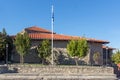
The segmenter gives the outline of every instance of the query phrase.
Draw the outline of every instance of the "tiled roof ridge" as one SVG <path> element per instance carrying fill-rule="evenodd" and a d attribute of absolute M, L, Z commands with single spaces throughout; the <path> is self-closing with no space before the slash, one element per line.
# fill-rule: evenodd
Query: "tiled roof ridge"
<path fill-rule="evenodd" d="M 80 38 L 83 38 L 79 36 L 69 36 L 69 35 L 63 35 L 63 34 L 54 34 L 53 36 L 54 36 L 54 39 L 59 39 L 59 40 L 71 40 L 71 39 L 79 39 Z M 31 35 L 31 37 L 34 37 L 35 38 L 36 37 L 36 38 L 39 38 L 39 37 L 42 38 L 42 35 L 44 37 L 46 36 L 47 39 L 49 39 L 51 34 L 47 34 L 47 33 L 29 33 L 29 35 Z M 109 43 L 108 41 L 105 41 L 105 40 L 97 40 L 97 39 L 93 39 L 93 38 L 87 38 L 85 37 L 87 39 L 87 41 L 92 41 L 92 42 Z M 44 35 L 44 36 L 43 35 Z"/>
<path fill-rule="evenodd" d="M 43 32 L 47 33 L 45 32 L 49 33 L 53 33 L 51 31 L 37 26 L 30 26 L 32 27 L 25 28 L 25 30 L 29 30 L 34 31 Z"/>
<path fill-rule="evenodd" d="M 58 33 L 52 35 L 57 35 L 70 37 L 73 38 L 71 37 L 78 38 L 83 38 L 79 36 L 74 36 L 62 34 L 56 34 Z M 53 34 L 43 33 L 28 33 L 31 34 L 44 34 L 51 35 Z"/>
<path fill-rule="evenodd" d="M 60 36 L 67 38 L 67 37 L 72 38 L 81 38 L 79 37 L 73 36 L 60 34 L 53 34 L 53 36 L 58 36 L 62 37 Z M 33 34 L 34 35 L 51 35 L 52 37 L 52 34 L 44 33 L 29 33 L 29 35 Z"/>

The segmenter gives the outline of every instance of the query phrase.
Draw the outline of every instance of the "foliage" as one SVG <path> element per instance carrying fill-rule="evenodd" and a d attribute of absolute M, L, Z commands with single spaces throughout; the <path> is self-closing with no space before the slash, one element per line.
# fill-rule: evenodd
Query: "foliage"
<path fill-rule="evenodd" d="M 3 35 L 7 36 L 7 32 L 6 32 L 5 28 L 3 28 L 2 33 Z"/>
<path fill-rule="evenodd" d="M 80 58 L 80 59 L 86 56 L 88 51 L 88 44 L 86 39 L 85 38 L 81 38 L 77 40 L 71 40 L 67 46 L 67 50 L 71 57 L 77 58 L 74 60 L 76 61 L 76 65 L 78 65 L 78 61 L 77 63 L 78 60 L 76 59 Z"/>
<path fill-rule="evenodd" d="M 43 40 L 41 44 L 39 45 L 37 49 L 38 52 L 38 56 L 42 59 L 42 63 L 43 65 L 46 59 L 47 61 L 47 59 L 51 54 L 51 45 L 49 40 Z"/>
<path fill-rule="evenodd" d="M 2 33 L 0 33 L 0 53 L 5 47 L 5 39 L 3 37 Z"/>
<path fill-rule="evenodd" d="M 12 37 L 8 36 L 6 37 L 6 41 L 8 45 L 8 60 L 10 61 L 11 60 L 11 56 L 13 48 L 13 42 Z"/>
<path fill-rule="evenodd" d="M 99 52 L 95 52 L 93 55 L 93 59 L 95 62 L 97 64 L 100 58 L 100 53 Z"/>
<path fill-rule="evenodd" d="M 2 32 L 0 32 L 0 58 L 1 60 L 5 60 L 6 52 L 6 44 L 8 44 L 8 60 L 10 60 L 10 55 L 13 48 L 13 43 L 12 38 L 8 35 L 7 34 L 6 30 L 5 29 L 4 27 Z"/>
<path fill-rule="evenodd" d="M 4 28 L 2 32 L 0 32 L 0 52 L 4 53 L 5 50 L 5 46 L 7 42 L 6 39 L 7 41 L 6 37 L 7 39 L 7 34 Z"/>
<path fill-rule="evenodd" d="M 24 56 L 27 54 L 30 47 L 30 39 L 27 33 L 28 32 L 23 32 L 25 33 L 19 33 L 16 35 L 15 42 L 14 41 L 16 48 L 17 52 L 19 53 L 21 58 L 20 57 L 20 62 L 23 63 L 24 63 Z"/>
<path fill-rule="evenodd" d="M 70 56 L 74 57 L 78 54 L 76 54 L 77 50 L 76 52 L 77 46 L 77 44 L 75 40 L 71 40 L 67 46 L 67 50 Z"/>
<path fill-rule="evenodd" d="M 119 50 L 117 51 L 114 53 L 113 53 L 112 57 L 112 61 L 116 64 L 120 63 L 120 51 Z"/>
<path fill-rule="evenodd" d="M 77 49 L 78 57 L 81 58 L 85 57 L 87 55 L 88 49 L 88 44 L 86 39 L 84 38 L 80 39 L 77 41 Z"/>
<path fill-rule="evenodd" d="M 5 56 L 5 42 L 6 44 L 5 39 L 4 37 L 5 37 L 1 32 L 0 35 L 0 58 L 4 58 Z"/>

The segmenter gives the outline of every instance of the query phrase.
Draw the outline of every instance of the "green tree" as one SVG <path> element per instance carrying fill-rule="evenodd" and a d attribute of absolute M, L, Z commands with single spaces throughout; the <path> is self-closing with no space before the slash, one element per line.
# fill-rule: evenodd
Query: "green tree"
<path fill-rule="evenodd" d="M 4 37 L 2 33 L 0 31 L 0 59 L 5 58 L 5 39 L 2 37 Z"/>
<path fill-rule="evenodd" d="M 70 55 L 70 56 L 75 58 L 76 65 L 78 65 L 78 59 L 81 59 L 86 56 L 88 51 L 88 47 L 87 40 L 85 38 L 81 38 L 77 40 L 71 40 L 67 46 L 67 50 Z"/>
<path fill-rule="evenodd" d="M 120 63 L 120 51 L 119 50 L 117 51 L 114 53 L 113 53 L 112 57 L 112 61 L 116 64 Z"/>
<path fill-rule="evenodd" d="M 3 28 L 2 33 L 3 35 L 7 36 L 7 32 L 6 32 L 5 28 Z"/>
<path fill-rule="evenodd" d="M 0 59 L 4 58 L 5 60 L 6 56 L 5 58 L 6 54 L 6 44 L 8 44 L 8 55 L 7 53 L 8 57 L 8 60 L 10 60 L 10 56 L 12 55 L 10 55 L 13 48 L 13 43 L 12 38 L 8 35 L 7 34 L 7 33 L 4 27 L 2 32 L 0 32 Z"/>
<path fill-rule="evenodd" d="M 2 59 L 3 57 L 5 61 L 5 58 L 6 54 L 5 56 L 6 50 L 6 44 L 8 44 L 7 36 L 8 38 L 8 36 L 5 29 L 4 27 L 1 33 L 0 31 L 0 55 Z"/>
<path fill-rule="evenodd" d="M 23 65 L 24 61 L 24 57 L 28 52 L 30 48 L 30 39 L 28 34 L 26 33 L 28 32 L 23 32 L 25 33 L 18 33 L 15 38 L 15 43 L 14 41 L 16 49 L 18 53 L 20 56 L 20 63 L 22 63 Z"/>
<path fill-rule="evenodd" d="M 6 41 L 8 45 L 8 61 L 11 61 L 11 56 L 13 48 L 13 42 L 12 37 L 8 35 L 6 38 Z"/>
<path fill-rule="evenodd" d="M 67 51 L 69 52 L 70 56 L 75 57 L 76 55 L 76 51 L 77 45 L 75 40 L 71 40 L 67 46 Z"/>
<path fill-rule="evenodd" d="M 42 63 L 43 65 L 49 56 L 50 58 L 51 52 L 51 45 L 49 40 L 43 40 L 41 44 L 39 45 L 37 49 L 38 53 L 38 56 L 42 59 Z"/>
<path fill-rule="evenodd" d="M 0 52 L 4 53 L 5 49 L 5 46 L 7 42 L 7 38 L 6 40 L 7 36 L 7 34 L 5 29 L 3 27 L 3 31 L 1 32 L 0 33 Z"/>

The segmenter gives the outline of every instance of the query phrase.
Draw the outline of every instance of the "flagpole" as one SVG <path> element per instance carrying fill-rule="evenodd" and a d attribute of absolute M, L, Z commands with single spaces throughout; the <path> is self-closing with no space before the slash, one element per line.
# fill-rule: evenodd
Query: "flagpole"
<path fill-rule="evenodd" d="M 52 52 L 52 66 L 54 64 L 54 60 L 53 47 L 53 33 L 54 21 L 54 6 L 52 4 L 52 16 L 51 23 L 52 33 L 51 37 L 52 37 L 51 41 L 52 45 L 51 44 Z"/>

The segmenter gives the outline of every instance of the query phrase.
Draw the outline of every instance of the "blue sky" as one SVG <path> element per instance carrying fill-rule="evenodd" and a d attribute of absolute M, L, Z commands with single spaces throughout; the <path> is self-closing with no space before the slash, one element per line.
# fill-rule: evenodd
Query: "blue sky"
<path fill-rule="evenodd" d="M 86 37 L 99 39 L 106 40 L 110 41 L 109 47 L 110 46 L 117 48 L 120 48 L 120 42 L 119 44 L 120 38 L 120 0 L 54 0 L 54 13 L 55 13 L 54 32 L 61 34 L 71 35 L 76 36 L 81 36 L 85 35 Z M 1 32 L 4 27 L 9 35 L 14 35 L 18 32 L 22 31 L 24 28 L 34 26 L 34 25 L 51 30 L 51 5 L 53 1 L 53 0 L 0 0 L 0 30 Z"/>

